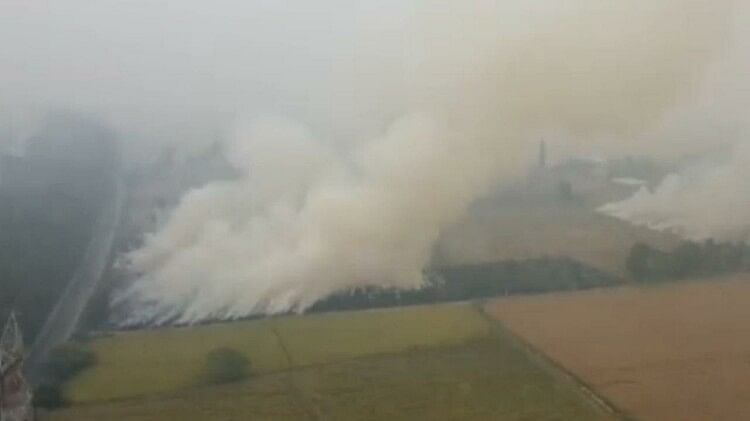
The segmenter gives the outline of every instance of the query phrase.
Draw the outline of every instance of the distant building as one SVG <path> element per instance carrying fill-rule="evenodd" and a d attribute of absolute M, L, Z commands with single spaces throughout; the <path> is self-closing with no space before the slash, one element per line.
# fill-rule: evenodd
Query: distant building
<path fill-rule="evenodd" d="M 547 146 L 545 140 L 540 140 L 536 164 L 534 165 L 533 160 L 529 167 L 527 179 L 527 191 L 540 193 L 541 192 L 546 191 L 550 182 L 550 174 L 548 165 Z"/>
<path fill-rule="evenodd" d="M 546 143 L 543 139 L 540 144 L 538 162 L 538 167 L 541 171 L 542 170 L 547 168 L 547 156 Z"/>
<path fill-rule="evenodd" d="M 531 164 L 529 168 L 525 192 L 538 195 L 559 196 L 587 195 L 607 189 L 609 185 L 608 166 L 607 161 L 582 158 L 566 158 L 550 164 L 549 153 L 546 140 L 542 140 L 539 144 L 536 162 Z"/>
<path fill-rule="evenodd" d="M 11 314 L 0 338 L 0 421 L 34 421 L 34 414 L 31 390 L 23 375 L 24 354 L 23 337 L 14 314 Z"/>

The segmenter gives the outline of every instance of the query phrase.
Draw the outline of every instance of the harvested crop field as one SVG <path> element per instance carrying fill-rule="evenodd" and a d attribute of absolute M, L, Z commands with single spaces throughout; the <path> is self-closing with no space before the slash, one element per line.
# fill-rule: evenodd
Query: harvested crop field
<path fill-rule="evenodd" d="M 487 311 L 499 319 L 506 327 L 578 377 L 618 407 L 638 419 L 666 421 L 741 420 L 750 419 L 750 287 L 750 279 L 735 278 L 721 281 L 665 285 L 656 287 L 630 287 L 541 296 L 499 299 L 487 304 Z"/>

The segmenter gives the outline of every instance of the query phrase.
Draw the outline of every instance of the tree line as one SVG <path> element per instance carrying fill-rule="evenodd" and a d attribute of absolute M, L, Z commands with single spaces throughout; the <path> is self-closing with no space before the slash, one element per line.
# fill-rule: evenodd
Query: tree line
<path fill-rule="evenodd" d="M 421 289 L 407 290 L 399 290 L 390 288 L 368 287 L 335 294 L 315 304 L 310 311 L 316 312 L 361 309 L 469 300 L 509 295 L 585 289 L 614 285 L 619 281 L 617 277 L 566 257 L 544 257 L 522 260 L 514 260 L 437 268 L 425 272 L 425 284 Z"/>
<path fill-rule="evenodd" d="M 748 271 L 750 270 L 750 247 L 744 243 L 718 242 L 709 239 L 703 242 L 685 241 L 670 251 L 664 251 L 640 242 L 633 245 L 626 262 L 626 268 L 633 279 L 642 282 L 652 282 L 724 275 Z"/>

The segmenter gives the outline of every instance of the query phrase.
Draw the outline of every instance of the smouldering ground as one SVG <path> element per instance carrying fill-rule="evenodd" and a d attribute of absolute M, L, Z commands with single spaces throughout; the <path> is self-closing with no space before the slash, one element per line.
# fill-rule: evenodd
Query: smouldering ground
<path fill-rule="evenodd" d="M 69 395 L 81 401 L 70 408 L 49 413 L 44 419 L 58 421 L 116 419 L 130 421 L 153 420 L 403 420 L 612 420 L 610 416 L 580 394 L 576 387 L 555 373 L 537 365 L 527 352 L 491 326 L 474 306 L 459 304 L 284 318 L 182 329 L 127 333 L 97 340 L 93 344 L 102 363 L 69 385 Z M 257 369 L 257 375 L 243 382 L 220 386 L 195 385 L 195 376 L 206 352 L 215 346 L 235 346 L 249 355 Z"/>
<path fill-rule="evenodd" d="M 574 373 L 618 406 L 639 419 L 665 421 L 710 421 L 750 419 L 750 296 L 750 279 L 733 279 L 720 281 L 669 285 L 645 288 L 632 287 L 530 297 L 497 299 L 486 308 L 515 333 Z"/>

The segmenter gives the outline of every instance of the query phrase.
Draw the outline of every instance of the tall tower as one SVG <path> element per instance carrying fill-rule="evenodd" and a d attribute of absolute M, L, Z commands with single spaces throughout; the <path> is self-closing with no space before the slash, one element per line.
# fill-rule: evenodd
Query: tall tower
<path fill-rule="evenodd" d="M 0 421 L 33 421 L 34 415 L 30 388 L 23 375 L 24 351 L 22 334 L 16 318 L 12 312 L 0 337 Z"/>
<path fill-rule="evenodd" d="M 547 168 L 547 153 L 546 142 L 543 140 L 541 140 L 539 149 L 538 164 L 538 168 L 542 170 Z"/>

